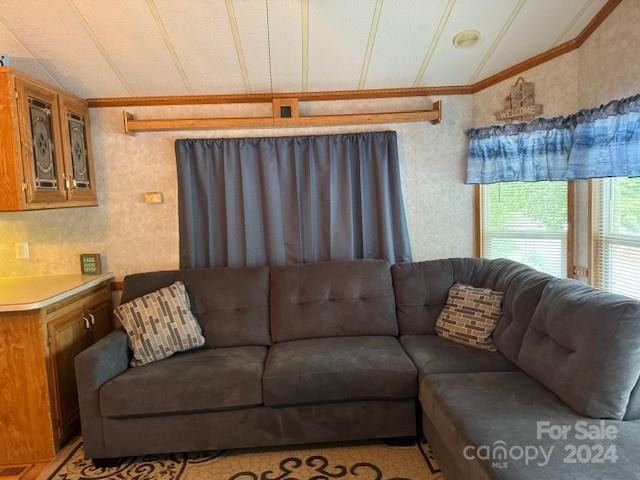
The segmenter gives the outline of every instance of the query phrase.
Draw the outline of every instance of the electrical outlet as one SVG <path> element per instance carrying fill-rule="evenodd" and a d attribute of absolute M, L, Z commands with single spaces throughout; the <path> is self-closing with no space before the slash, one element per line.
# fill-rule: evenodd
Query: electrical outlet
<path fill-rule="evenodd" d="M 28 259 L 30 258 L 30 254 L 29 243 L 27 242 L 21 242 L 19 243 L 15 243 L 14 245 L 15 251 L 15 255 L 16 259 Z"/>

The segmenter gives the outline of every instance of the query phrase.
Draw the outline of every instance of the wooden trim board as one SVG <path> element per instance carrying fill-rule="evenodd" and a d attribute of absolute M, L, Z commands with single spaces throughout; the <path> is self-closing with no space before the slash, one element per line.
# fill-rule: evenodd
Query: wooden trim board
<path fill-rule="evenodd" d="M 482 237 L 483 239 L 482 220 L 482 216 L 481 185 L 477 183 L 474 187 L 474 248 L 475 256 L 479 258 L 482 257 L 483 252 Z"/>
<path fill-rule="evenodd" d="M 131 114 L 125 111 L 123 117 L 125 133 L 179 130 L 198 130 L 246 128 L 275 128 L 338 125 L 407 122 L 428 121 L 437 125 L 441 120 L 442 109 L 440 101 L 434 101 L 432 110 L 422 110 L 397 112 L 301 116 L 297 116 L 297 102 L 294 98 L 287 100 L 296 102 L 295 116 L 288 118 L 284 118 L 275 113 L 279 108 L 281 100 L 273 100 L 274 108 L 274 113 L 272 117 L 216 118 L 137 119 Z"/>
<path fill-rule="evenodd" d="M 567 232 L 567 271 L 566 273 L 568 278 L 575 278 L 576 276 L 574 269 L 575 265 L 575 194 L 576 196 L 575 181 L 567 181 L 567 217 L 568 221 Z"/>
<path fill-rule="evenodd" d="M 140 106 L 196 105 L 202 104 L 269 103 L 276 99 L 297 98 L 299 102 L 320 101 L 334 101 L 425 96 L 433 96 L 470 94 L 470 86 L 436 86 L 432 87 L 375 89 L 308 92 L 241 94 L 173 96 L 122 97 L 88 99 L 89 107 L 94 108 Z"/>
<path fill-rule="evenodd" d="M 297 97 L 299 101 L 327 101 L 427 96 L 462 95 L 473 94 L 580 47 L 623 0 L 609 0 L 582 31 L 574 38 L 570 40 L 503 70 L 489 77 L 469 85 L 402 88 L 372 89 L 314 92 L 267 93 L 247 94 L 200 95 L 178 96 L 115 97 L 87 99 L 90 108 L 141 106 L 185 105 L 243 103 L 271 103 L 273 99 Z"/>

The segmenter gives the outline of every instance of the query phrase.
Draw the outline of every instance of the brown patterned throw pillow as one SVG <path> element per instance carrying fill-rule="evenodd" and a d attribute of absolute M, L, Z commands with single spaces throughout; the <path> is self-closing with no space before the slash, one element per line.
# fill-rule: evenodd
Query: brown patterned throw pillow
<path fill-rule="evenodd" d="M 435 327 L 436 333 L 443 338 L 471 347 L 491 351 L 497 350 L 491 336 L 502 313 L 502 303 L 503 293 L 481 288 L 477 288 L 457 283 L 449 291 L 447 302 L 436 322 Z"/>
<path fill-rule="evenodd" d="M 133 353 L 133 357 L 130 364 L 132 367 L 139 366 L 169 357 L 177 352 L 188 350 L 202 346 L 205 341 L 198 323 L 190 310 L 190 302 L 184 285 L 180 282 L 176 282 L 171 285 L 148 294 L 121 305 L 113 311 L 129 336 L 129 345 Z"/>

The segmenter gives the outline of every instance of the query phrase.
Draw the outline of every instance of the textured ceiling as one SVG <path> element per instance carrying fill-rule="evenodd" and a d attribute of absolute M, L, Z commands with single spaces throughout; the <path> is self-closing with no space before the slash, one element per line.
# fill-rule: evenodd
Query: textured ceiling
<path fill-rule="evenodd" d="M 0 52 L 9 54 L 12 66 L 84 97 L 97 97 L 310 91 L 457 85 L 469 85 L 576 36 L 606 3 L 602 0 L 0 0 Z M 452 37 L 467 27 L 481 31 L 481 40 L 470 49 L 453 48 Z"/>

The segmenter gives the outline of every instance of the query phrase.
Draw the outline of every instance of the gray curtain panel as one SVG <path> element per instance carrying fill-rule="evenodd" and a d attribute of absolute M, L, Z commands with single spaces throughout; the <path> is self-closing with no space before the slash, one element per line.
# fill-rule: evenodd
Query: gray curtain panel
<path fill-rule="evenodd" d="M 411 261 L 411 253 L 403 203 L 395 132 L 384 132 L 315 136 L 226 139 L 189 139 L 176 141 L 179 206 L 180 268 L 271 265 L 365 258 L 385 258 L 391 263 Z"/>

